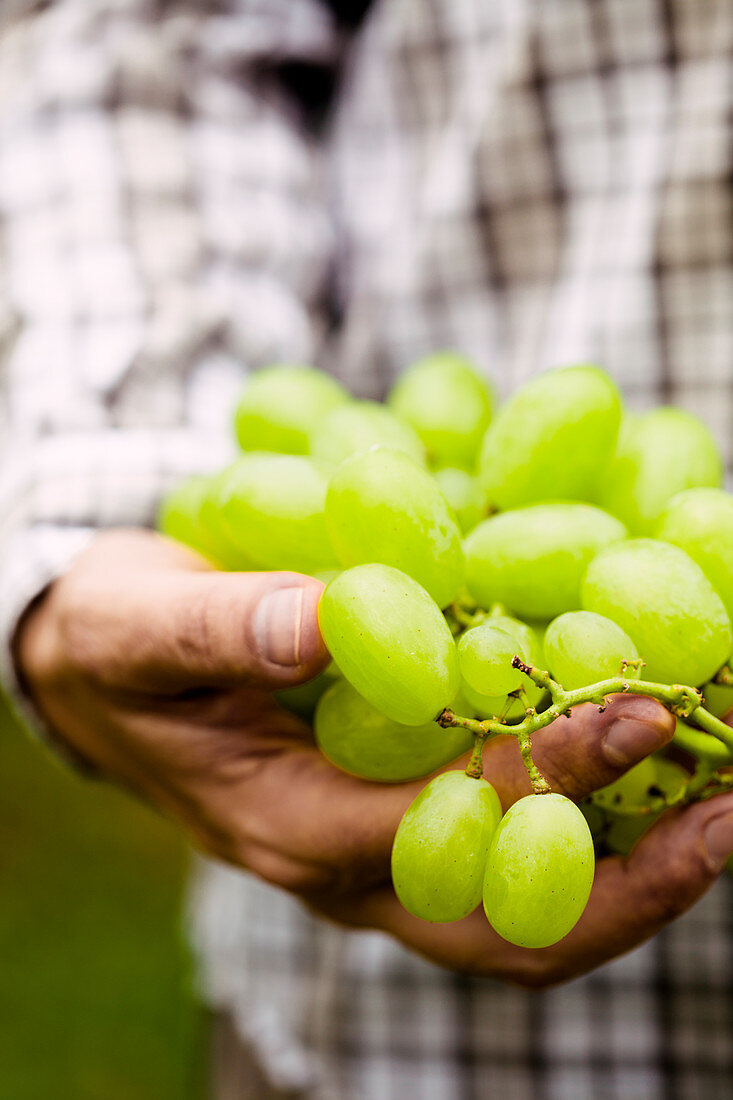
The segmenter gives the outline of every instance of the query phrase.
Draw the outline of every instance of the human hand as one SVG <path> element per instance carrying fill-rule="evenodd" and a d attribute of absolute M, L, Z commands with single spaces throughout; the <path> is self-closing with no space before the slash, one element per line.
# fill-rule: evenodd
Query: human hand
<path fill-rule="evenodd" d="M 393 832 L 406 804 L 416 792 L 378 786 L 340 773 L 317 751 L 309 727 L 275 703 L 270 692 L 309 680 L 327 664 L 328 656 L 317 629 L 316 608 L 323 586 L 315 579 L 291 573 L 221 573 L 178 544 L 145 531 L 114 531 L 100 535 L 69 571 L 52 586 L 22 622 L 16 649 L 21 673 L 37 707 L 61 741 L 103 774 L 128 786 L 184 824 L 196 843 L 209 853 L 255 872 L 266 880 L 301 893 L 339 891 L 383 878 L 389 827 Z"/>
<path fill-rule="evenodd" d="M 403 909 L 390 888 L 370 889 L 357 899 L 349 898 L 330 912 L 335 919 L 358 926 L 379 927 L 434 962 L 476 975 L 496 977 L 531 988 L 542 988 L 576 977 L 636 947 L 692 906 L 713 883 L 733 852 L 733 793 L 669 811 L 646 833 L 628 857 L 612 856 L 599 860 L 589 902 L 577 926 L 559 943 L 538 951 L 510 945 L 493 931 L 480 908 L 463 920 L 450 924 L 431 924 L 417 919 Z M 612 696 L 604 714 L 591 704 L 574 709 L 572 718 L 561 718 L 535 736 L 534 759 L 554 790 L 577 800 L 610 781 L 611 768 L 619 774 L 643 756 L 666 743 L 674 732 L 675 719 L 657 703 L 645 697 Z M 496 788 L 505 810 L 519 798 L 530 793 L 529 781 L 512 738 L 490 742 L 484 749 L 484 775 Z"/>
<path fill-rule="evenodd" d="M 445 966 L 541 986 L 574 975 L 634 946 L 697 899 L 722 867 L 722 851 L 733 847 L 733 795 L 667 814 L 626 862 L 613 858 L 600 862 L 591 901 L 579 925 L 558 946 L 537 952 L 513 947 L 494 934 L 480 911 L 454 925 L 431 925 L 415 920 L 400 907 L 389 885 L 389 849 L 401 815 L 425 781 L 389 786 L 360 781 L 333 768 L 317 750 L 307 726 L 274 704 L 270 691 L 307 680 L 327 663 L 315 613 L 322 585 L 298 574 L 220 574 L 190 552 L 145 531 L 103 534 L 27 615 L 17 644 L 21 670 L 41 712 L 67 743 L 105 773 L 135 789 L 185 825 L 196 842 L 207 851 L 300 896 L 321 913 L 348 924 L 384 929 Z M 535 758 L 554 789 L 577 799 L 610 781 L 670 738 L 675 724 L 669 714 L 651 700 L 617 696 L 600 716 L 595 706 L 582 707 L 536 736 Z M 530 788 L 514 739 L 491 742 L 485 749 L 485 773 L 497 789 L 505 809 Z M 702 846 L 707 824 L 717 833 L 716 845 Z"/>

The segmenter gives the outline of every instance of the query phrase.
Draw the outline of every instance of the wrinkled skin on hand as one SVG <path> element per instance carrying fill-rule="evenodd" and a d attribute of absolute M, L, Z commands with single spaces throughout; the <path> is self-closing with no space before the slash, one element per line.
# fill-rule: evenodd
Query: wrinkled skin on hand
<path fill-rule="evenodd" d="M 198 847 L 295 894 L 323 915 L 346 925 L 385 930 L 413 949 L 446 966 L 538 988 L 576 976 L 634 947 L 693 904 L 716 878 L 733 846 L 733 793 L 666 813 L 626 859 L 610 857 L 599 862 L 590 902 L 577 927 L 559 944 L 536 952 L 509 945 L 493 932 L 480 909 L 455 925 L 430 925 L 411 916 L 397 903 L 389 878 L 390 845 L 403 812 L 426 781 L 383 786 L 342 774 L 319 754 L 308 726 L 276 705 L 270 692 L 308 680 L 329 661 L 317 627 L 316 610 L 322 587 L 318 581 L 290 573 L 217 573 L 200 557 L 157 535 L 139 530 L 104 533 L 26 614 L 18 633 L 16 653 L 21 674 L 38 710 L 63 742 L 103 774 L 135 791 L 182 824 Z M 534 756 L 553 789 L 577 800 L 609 782 L 673 736 L 674 720 L 659 704 L 641 697 L 617 696 L 601 714 L 595 706 L 580 707 L 536 736 Z M 515 740 L 501 737 L 484 748 L 485 775 L 494 785 L 505 809 L 530 790 Z"/>

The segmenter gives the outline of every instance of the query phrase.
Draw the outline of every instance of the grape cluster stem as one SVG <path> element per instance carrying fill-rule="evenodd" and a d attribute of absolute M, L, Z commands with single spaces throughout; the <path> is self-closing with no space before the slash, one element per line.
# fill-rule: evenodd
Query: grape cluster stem
<path fill-rule="evenodd" d="M 435 720 L 444 728 L 461 727 L 473 733 L 475 739 L 473 752 L 466 770 L 467 775 L 478 778 L 482 775 L 482 755 L 484 743 L 498 736 L 515 736 L 535 795 L 550 792 L 550 786 L 532 758 L 532 736 L 560 717 L 570 714 L 573 707 L 586 703 L 593 703 L 603 710 L 609 695 L 631 693 L 657 699 L 677 716 L 690 722 L 725 746 L 733 764 L 733 730 L 703 706 L 703 695 L 695 688 L 678 684 L 667 685 L 632 679 L 622 673 L 631 668 L 638 669 L 640 662 L 625 662 L 620 676 L 572 690 L 566 690 L 546 672 L 527 664 L 516 654 L 511 663 L 551 696 L 551 704 L 541 711 L 528 707 L 522 722 L 511 725 L 497 715 L 481 720 L 458 715 L 447 707 Z M 677 801 L 699 800 L 733 787 L 733 774 L 715 771 L 705 760 L 701 760 Z M 733 671 L 726 666 L 716 675 L 716 682 L 733 686 Z"/>
<path fill-rule="evenodd" d="M 733 687 L 733 669 L 729 666 L 725 664 L 718 672 L 714 678 L 714 683 L 718 685 Z"/>

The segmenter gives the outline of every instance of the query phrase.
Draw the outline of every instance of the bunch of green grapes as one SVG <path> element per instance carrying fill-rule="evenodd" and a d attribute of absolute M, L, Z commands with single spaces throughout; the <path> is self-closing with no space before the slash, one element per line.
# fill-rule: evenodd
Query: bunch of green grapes
<path fill-rule="evenodd" d="M 178 485 L 161 506 L 158 528 L 226 570 L 294 570 L 323 580 L 318 622 L 333 662 L 310 683 L 277 693 L 279 703 L 312 721 L 317 746 L 334 766 L 374 783 L 427 780 L 397 829 L 391 858 L 395 892 L 407 911 L 426 921 L 459 921 L 481 904 L 494 930 L 512 943 L 537 949 L 559 941 L 580 919 L 592 887 L 596 851 L 626 853 L 668 806 L 726 788 L 733 741 L 719 717 L 732 709 L 733 498 L 721 488 L 722 459 L 706 425 L 682 410 L 664 407 L 641 416 L 625 413 L 617 387 L 603 370 L 587 365 L 546 371 L 498 407 L 493 387 L 473 364 L 455 352 L 437 352 L 418 361 L 403 374 L 383 403 L 354 399 L 336 380 L 310 367 L 276 364 L 250 378 L 233 417 L 241 455 L 225 469 Z M 581 702 L 602 707 L 608 694 L 626 690 L 652 695 L 680 716 L 671 752 L 648 758 L 579 806 L 551 789 L 531 758 L 531 735 Z M 515 736 L 533 791 L 504 811 L 482 763 L 484 742 L 501 735 Z"/>

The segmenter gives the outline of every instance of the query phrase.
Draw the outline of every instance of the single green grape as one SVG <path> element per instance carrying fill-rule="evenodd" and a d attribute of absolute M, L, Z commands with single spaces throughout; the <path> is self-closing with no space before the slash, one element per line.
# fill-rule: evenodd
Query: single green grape
<path fill-rule="evenodd" d="M 505 695 L 518 689 L 526 678 L 521 671 L 512 666 L 513 657 L 517 655 L 526 662 L 528 657 L 520 651 L 515 636 L 492 624 L 490 620 L 469 630 L 462 635 L 458 643 L 459 665 L 464 683 L 470 688 L 484 695 Z"/>
<path fill-rule="evenodd" d="M 608 375 L 594 366 L 578 366 L 545 372 L 529 381 L 501 408 L 487 430 L 481 450 L 480 476 L 490 507 L 504 511 L 539 501 L 563 499 L 592 501 L 599 475 L 614 452 L 621 416 L 621 403 L 618 391 Z"/>
<path fill-rule="evenodd" d="M 395 721 L 407 725 L 422 725 L 436 718 L 455 699 L 460 683 L 456 646 L 446 622 L 434 601 L 416 581 L 394 568 L 380 564 L 367 564 L 346 570 L 327 586 L 319 604 L 318 615 L 320 627 L 326 645 L 345 678 L 374 706 Z"/>
<path fill-rule="evenodd" d="M 218 521 L 218 511 L 212 520 L 210 509 L 210 500 L 218 480 L 218 474 L 212 477 L 196 476 L 188 479 L 167 495 L 161 505 L 157 520 L 157 530 L 199 552 L 220 570 L 245 571 L 257 568 L 250 557 L 234 546 L 221 530 Z"/>
<path fill-rule="evenodd" d="M 199 525 L 207 540 L 214 550 L 221 567 L 229 571 L 257 571 L 262 568 L 245 548 L 234 541 L 228 531 L 219 503 L 220 488 L 226 481 L 235 463 L 229 465 L 209 479 L 208 489 L 201 501 L 198 519 Z"/>
<path fill-rule="evenodd" d="M 217 561 L 216 547 L 207 536 L 207 532 L 201 527 L 200 520 L 201 505 L 209 490 L 210 478 L 203 476 L 194 476 L 188 478 L 178 485 L 164 497 L 159 509 L 156 522 L 158 531 L 196 551 L 213 562 Z"/>
<path fill-rule="evenodd" d="M 733 711 L 733 687 L 729 686 L 712 683 L 708 683 L 703 686 L 704 705 L 711 713 L 718 717 L 724 717 Z"/>
<path fill-rule="evenodd" d="M 492 696 L 477 692 L 464 683 L 461 692 L 469 707 L 468 712 L 461 712 L 463 716 L 476 717 L 481 720 L 489 718 L 497 718 L 509 724 L 516 724 L 522 721 L 526 715 L 526 709 L 533 706 L 535 710 L 545 694 L 542 689 L 533 684 L 528 683 L 523 696 L 502 695 Z M 452 709 L 457 710 L 455 704 Z"/>
<path fill-rule="evenodd" d="M 524 654 L 529 663 L 535 666 L 542 666 L 542 642 L 539 630 L 536 626 L 509 615 L 492 611 L 486 622 L 508 633 L 514 638 L 518 648 L 515 652 L 520 655 Z M 525 686 L 529 682 L 524 680 Z"/>
<path fill-rule="evenodd" d="M 604 839 L 607 847 L 618 854 L 627 855 L 642 835 L 648 831 L 664 810 L 663 806 L 642 815 L 635 811 L 649 807 L 651 801 L 661 797 L 676 798 L 683 790 L 689 777 L 682 767 L 660 756 L 655 755 L 643 759 L 611 784 L 592 794 L 593 803 L 604 809 L 608 817 Z"/>
<path fill-rule="evenodd" d="M 447 502 L 454 514 L 461 532 L 465 535 L 475 528 L 486 516 L 485 496 L 477 477 L 461 469 L 453 467 L 444 467 L 435 471 L 434 477 Z"/>
<path fill-rule="evenodd" d="M 327 533 L 324 512 L 327 478 L 322 468 L 308 456 L 256 452 L 246 455 L 226 471 L 217 483 L 212 505 L 230 542 L 253 560 L 260 570 L 291 570 L 308 574 L 337 565 L 336 556 Z"/>
<path fill-rule="evenodd" d="M 235 412 L 235 430 L 240 447 L 246 451 L 272 451 L 296 454 L 308 453 L 310 434 L 316 430 L 328 412 L 350 400 L 349 394 L 334 378 L 313 368 L 294 365 L 274 365 L 257 371 L 248 380 L 242 397 Z"/>
<path fill-rule="evenodd" d="M 593 792 L 591 797 L 594 804 L 606 810 L 620 813 L 646 806 L 657 777 L 656 757 L 646 756 L 611 783 Z"/>
<path fill-rule="evenodd" d="M 471 749 L 473 741 L 472 733 L 457 728 L 443 729 L 433 721 L 417 726 L 409 726 L 393 721 L 366 701 L 347 681 L 342 679 L 332 684 L 319 700 L 315 715 L 314 730 L 318 746 L 329 761 L 342 770 L 362 778 L 383 782 L 401 782 L 424 777 Z"/>
<path fill-rule="evenodd" d="M 679 683 L 696 686 L 707 682 L 727 660 L 733 645 L 730 622 L 721 600 L 697 564 L 683 551 L 669 543 L 648 539 L 637 539 L 605 547 L 589 565 L 581 590 L 583 608 L 611 618 L 629 635 L 645 659 L 644 679 L 669 684 Z"/>
<path fill-rule="evenodd" d="M 490 717 L 501 717 L 505 722 L 514 723 L 523 720 L 528 707 L 538 707 L 545 694 L 544 690 L 522 673 L 520 684 L 523 693 L 516 699 L 507 694 L 489 695 L 474 690 L 463 680 L 461 695 L 469 707 L 469 711 L 460 711 L 457 700 L 451 709 L 464 716 L 474 715 L 482 719 Z M 542 645 L 538 631 L 528 624 L 506 615 L 492 614 L 487 623 L 507 633 L 514 639 L 516 647 L 514 652 L 536 667 L 542 667 Z"/>
<path fill-rule="evenodd" d="M 406 454 L 382 446 L 352 455 L 340 465 L 330 480 L 325 504 L 326 526 L 340 562 L 346 567 L 375 561 L 392 566 L 409 575 L 425 588 L 440 607 L 449 605 L 463 586 L 465 563 L 460 533 L 440 490 L 429 473 Z"/>
<path fill-rule="evenodd" d="M 407 454 L 420 463 L 425 462 L 425 449 L 419 437 L 411 426 L 403 422 L 388 408 L 375 401 L 353 401 L 331 411 L 310 435 L 310 452 L 313 457 L 332 465 L 337 465 L 350 456 L 376 445 L 381 445 Z"/>
<path fill-rule="evenodd" d="M 604 835 L 605 848 L 617 855 L 627 856 L 641 837 L 648 831 L 658 818 L 660 814 L 655 813 L 647 815 L 610 815 Z"/>
<path fill-rule="evenodd" d="M 450 922 L 459 920 L 471 913 L 481 902 L 483 874 L 492 837 L 501 817 L 501 806 L 495 790 L 486 780 L 471 778 L 461 771 L 449 771 L 434 778 L 415 799 L 405 813 L 396 834 L 392 852 L 392 877 L 396 894 L 403 907 L 415 916 L 430 922 Z"/>
<path fill-rule="evenodd" d="M 656 753 L 652 758 L 655 769 L 655 776 L 654 791 L 661 791 L 667 800 L 676 799 L 688 783 L 689 775 L 679 764 Z"/>
<path fill-rule="evenodd" d="M 549 624 L 544 639 L 544 650 L 547 664 L 553 676 L 568 691 L 622 675 L 629 679 L 637 679 L 640 674 L 639 669 L 623 668 L 623 662 L 637 660 L 639 655 L 635 645 L 624 631 L 612 620 L 592 612 L 584 611 L 565 612 Z"/>
<path fill-rule="evenodd" d="M 661 755 L 655 754 L 644 758 L 617 779 L 605 787 L 593 792 L 592 799 L 594 803 L 609 812 L 620 814 L 630 814 L 636 809 L 650 806 L 650 802 L 661 797 L 676 798 L 685 786 L 689 778 L 687 773 L 681 766 Z"/>
<path fill-rule="evenodd" d="M 522 617 L 548 619 L 580 607 L 580 586 L 587 564 L 601 548 L 624 538 L 626 530 L 617 519 L 590 505 L 574 502 L 535 505 L 496 515 L 482 522 L 465 540 L 466 566 L 466 584 L 472 596 L 484 608 L 498 601 Z"/>
<path fill-rule="evenodd" d="M 319 701 L 332 685 L 342 681 L 340 673 L 333 660 L 324 670 L 305 683 L 273 692 L 274 698 L 283 708 L 307 720 L 312 719 Z"/>
<path fill-rule="evenodd" d="M 493 835 L 486 867 L 483 892 L 484 907 L 487 918 L 496 932 L 511 943 L 522 947 L 541 948 L 558 942 L 574 927 L 585 909 L 593 883 L 595 860 L 592 836 L 584 815 L 573 802 L 558 793 L 524 796 L 509 809 Z"/>
<path fill-rule="evenodd" d="M 656 536 L 681 548 L 698 564 L 723 601 L 729 616 L 733 619 L 733 495 L 716 488 L 693 488 L 675 495 L 670 501 L 661 519 Z"/>
<path fill-rule="evenodd" d="M 456 466 L 475 470 L 478 452 L 495 403 L 493 389 L 488 381 L 479 375 L 469 360 L 455 352 L 441 351 L 429 355 L 412 365 L 395 384 L 388 397 L 388 404 L 400 418 L 414 428 L 425 446 L 430 463 L 435 466 Z"/>
<path fill-rule="evenodd" d="M 670 498 L 679 491 L 698 486 L 719 486 L 722 478 L 722 460 L 716 444 L 707 426 L 695 416 L 681 409 L 662 406 L 642 416 L 633 417 L 622 429 L 616 454 L 599 484 L 597 500 L 601 505 L 621 519 L 632 534 L 652 535 Z"/>

